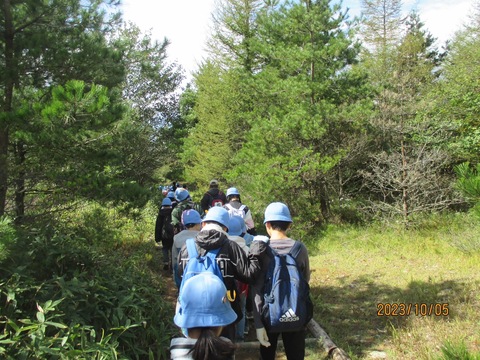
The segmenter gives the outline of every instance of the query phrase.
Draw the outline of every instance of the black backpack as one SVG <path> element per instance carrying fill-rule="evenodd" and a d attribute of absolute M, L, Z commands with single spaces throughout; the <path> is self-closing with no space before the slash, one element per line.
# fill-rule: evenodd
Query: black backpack
<path fill-rule="evenodd" d="M 215 196 L 208 192 L 205 194 L 208 194 L 210 198 L 210 200 L 209 207 L 220 206 L 221 208 L 224 204 L 224 202 L 221 197 L 223 194 L 220 190 L 216 196 L 215 194 Z"/>

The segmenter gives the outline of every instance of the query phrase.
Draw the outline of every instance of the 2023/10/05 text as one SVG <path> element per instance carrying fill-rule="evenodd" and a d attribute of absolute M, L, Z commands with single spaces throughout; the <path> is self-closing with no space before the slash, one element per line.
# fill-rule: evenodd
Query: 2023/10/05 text
<path fill-rule="evenodd" d="M 449 303 L 377 303 L 377 316 L 408 316 L 412 315 L 419 316 L 449 316 Z"/>

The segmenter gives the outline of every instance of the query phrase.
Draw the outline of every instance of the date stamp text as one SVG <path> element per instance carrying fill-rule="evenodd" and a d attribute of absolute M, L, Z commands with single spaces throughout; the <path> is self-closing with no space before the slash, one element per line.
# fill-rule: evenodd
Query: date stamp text
<path fill-rule="evenodd" d="M 449 316 L 449 303 L 377 303 L 377 316 L 408 316 L 412 315 L 419 316 Z"/>

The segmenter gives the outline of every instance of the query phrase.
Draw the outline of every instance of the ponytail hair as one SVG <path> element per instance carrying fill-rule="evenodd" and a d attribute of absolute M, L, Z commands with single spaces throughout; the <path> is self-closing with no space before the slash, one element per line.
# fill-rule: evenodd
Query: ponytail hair
<path fill-rule="evenodd" d="M 236 347 L 232 342 L 226 340 L 219 337 L 214 333 L 216 328 L 210 327 L 206 328 L 201 328 L 201 333 L 195 344 L 195 345 L 192 351 L 192 356 L 194 360 L 226 360 L 234 358 L 234 354 Z"/>

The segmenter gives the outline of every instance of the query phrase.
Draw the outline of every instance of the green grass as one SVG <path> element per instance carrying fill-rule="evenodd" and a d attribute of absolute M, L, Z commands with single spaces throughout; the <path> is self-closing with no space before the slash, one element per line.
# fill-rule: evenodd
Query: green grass
<path fill-rule="evenodd" d="M 466 353 L 477 354 L 480 350 L 480 226 L 477 219 L 464 214 L 432 217 L 413 230 L 406 231 L 395 227 L 373 226 L 366 228 L 330 228 L 317 239 L 308 241 L 312 274 L 310 283 L 315 304 L 315 319 L 327 332 L 335 343 L 348 352 L 352 359 L 367 359 L 372 351 L 384 351 L 390 359 L 441 359 L 447 345 L 461 352 L 460 348 L 450 344 L 464 344 Z M 378 310 L 392 310 L 382 304 L 406 304 L 405 313 L 410 303 L 410 316 L 378 316 Z M 319 358 L 314 351 L 309 359 Z M 428 315 L 431 310 L 437 314 Z"/>

